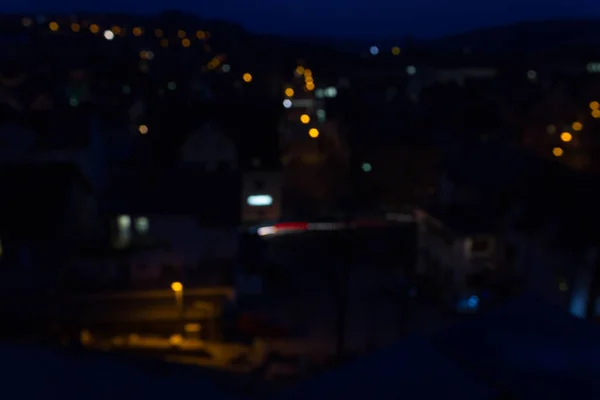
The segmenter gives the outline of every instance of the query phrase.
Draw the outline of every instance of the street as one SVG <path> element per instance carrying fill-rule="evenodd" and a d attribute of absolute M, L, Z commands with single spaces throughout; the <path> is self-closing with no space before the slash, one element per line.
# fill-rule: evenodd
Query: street
<path fill-rule="evenodd" d="M 309 232 L 268 238 L 270 255 L 278 267 L 275 283 L 267 286 L 271 303 L 270 313 L 273 317 L 290 326 L 299 326 L 303 329 L 304 337 L 294 340 L 275 340 L 270 342 L 272 349 L 283 353 L 304 354 L 317 361 L 333 356 L 336 346 L 336 280 L 342 279 L 341 268 L 347 268 L 347 287 L 346 350 L 353 355 L 389 345 L 407 333 L 431 335 L 454 321 L 451 317 L 442 315 L 435 307 L 425 305 L 417 301 L 406 303 L 399 300 L 402 285 L 413 270 L 416 247 L 414 225 L 407 224 L 385 229 L 375 228 L 358 231 L 350 243 L 340 245 L 335 232 Z"/>

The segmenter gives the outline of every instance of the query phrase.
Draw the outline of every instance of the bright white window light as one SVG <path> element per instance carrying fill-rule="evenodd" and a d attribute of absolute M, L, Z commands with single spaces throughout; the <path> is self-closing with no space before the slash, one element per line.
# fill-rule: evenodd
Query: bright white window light
<path fill-rule="evenodd" d="M 272 204 L 273 200 L 271 196 L 269 195 L 252 195 L 247 197 L 247 204 L 251 206 L 268 206 Z"/>
<path fill-rule="evenodd" d="M 131 220 L 130 216 L 126 215 L 120 215 L 117 219 L 118 225 L 121 231 L 122 230 L 128 230 L 131 226 Z"/>
<path fill-rule="evenodd" d="M 136 231 L 140 233 L 144 233 L 148 232 L 149 228 L 149 222 L 148 218 L 144 217 L 138 217 L 135 222 L 136 230 Z"/>

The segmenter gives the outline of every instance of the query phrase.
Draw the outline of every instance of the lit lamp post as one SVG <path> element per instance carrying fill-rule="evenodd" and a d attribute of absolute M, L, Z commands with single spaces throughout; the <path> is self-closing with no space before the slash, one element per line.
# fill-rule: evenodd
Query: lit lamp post
<path fill-rule="evenodd" d="M 177 306 L 179 313 L 180 316 L 183 316 L 183 284 L 180 282 L 174 282 L 171 284 L 171 288 L 175 294 L 175 298 Z"/>

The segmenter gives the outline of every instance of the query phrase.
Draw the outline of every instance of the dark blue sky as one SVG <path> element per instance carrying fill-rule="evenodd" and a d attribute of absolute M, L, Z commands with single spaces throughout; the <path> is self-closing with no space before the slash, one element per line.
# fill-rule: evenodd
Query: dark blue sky
<path fill-rule="evenodd" d="M 76 0 L 2 0 L 0 10 L 12 12 L 34 12 L 42 10 L 49 12 L 70 12 L 78 9 L 86 11 L 123 11 L 143 14 L 158 12 L 167 8 L 184 10 L 208 17 L 216 17 L 238 22 L 254 32 L 299 35 L 326 35 L 359 38 L 374 38 L 384 36 L 396 36 L 408 33 L 422 37 L 428 37 L 461 32 L 475 28 L 521 21 L 555 18 L 592 17 L 600 16 L 600 3 L 594 0 L 505 0 L 501 1 L 481 0 L 411 0 L 407 1 L 385 0 L 216 0 L 209 1 L 175 0 L 94 0 L 87 2 Z"/>

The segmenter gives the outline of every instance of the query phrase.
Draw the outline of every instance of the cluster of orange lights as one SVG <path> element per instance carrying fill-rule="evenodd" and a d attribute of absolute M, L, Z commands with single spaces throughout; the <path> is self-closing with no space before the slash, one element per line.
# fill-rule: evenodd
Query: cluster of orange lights
<path fill-rule="evenodd" d="M 600 118 L 600 103 L 597 101 L 593 101 L 589 103 L 589 107 L 591 111 L 591 116 L 596 119 Z"/>
<path fill-rule="evenodd" d="M 101 30 L 99 25 L 95 24 L 91 24 L 87 26 L 87 23 L 78 23 L 74 22 L 69 24 L 72 32 L 81 32 L 84 26 L 88 27 L 90 32 L 97 35 Z M 180 41 L 182 47 L 187 48 L 191 47 L 192 43 L 185 30 L 177 30 L 177 36 Z M 155 37 L 161 39 L 160 44 L 164 48 L 168 47 L 169 43 L 165 36 L 165 32 L 161 29 L 158 28 L 153 31 Z M 116 25 L 110 28 L 110 31 L 116 36 L 126 36 L 126 29 Z M 197 30 L 195 33 L 195 37 L 199 40 L 204 41 L 210 37 L 210 33 L 203 30 Z M 131 32 L 134 36 L 139 37 L 143 36 L 145 33 L 144 27 L 137 26 L 131 29 Z M 57 32 L 60 30 L 60 26 L 57 21 L 53 21 L 48 24 L 49 31 Z M 33 23 L 33 20 L 29 18 L 23 18 L 22 23 L 25 27 L 31 27 Z M 205 44 L 203 49 L 206 51 L 210 51 L 210 47 Z"/>
<path fill-rule="evenodd" d="M 309 91 L 313 91 L 315 87 L 313 76 L 311 70 L 300 65 L 295 68 L 295 76 L 304 78 L 304 90 L 308 92 Z M 317 128 L 309 128 L 308 133 L 309 137 L 314 139 L 319 137 L 320 133 Z M 311 118 L 307 113 L 300 115 L 300 122 L 305 125 L 309 124 L 311 122 Z M 295 93 L 294 89 L 290 87 L 286 87 L 284 91 L 285 96 L 289 98 L 293 97 Z"/>
<path fill-rule="evenodd" d="M 591 101 L 589 104 L 590 114 L 593 118 L 598 119 L 600 118 L 600 102 L 596 101 Z M 574 136 L 571 132 L 567 131 L 563 131 L 560 135 L 560 140 L 565 143 L 573 142 Z M 579 121 L 576 121 L 571 124 L 571 128 L 573 132 L 581 132 L 584 127 L 583 123 Z M 555 157 L 559 157 L 563 156 L 565 152 L 563 148 L 559 147 L 555 147 L 552 149 L 552 153 Z M 553 125 L 550 125 L 548 131 L 548 132 L 552 134 L 555 129 Z"/>
<path fill-rule="evenodd" d="M 208 62 L 207 67 L 209 69 L 214 69 L 220 66 L 224 60 L 225 58 L 225 56 L 224 55 L 220 55 L 215 57 Z"/>
<path fill-rule="evenodd" d="M 305 89 L 308 91 L 313 91 L 315 88 L 314 79 L 313 81 L 312 71 L 309 69 L 304 69 L 303 73 L 305 84 Z"/>

